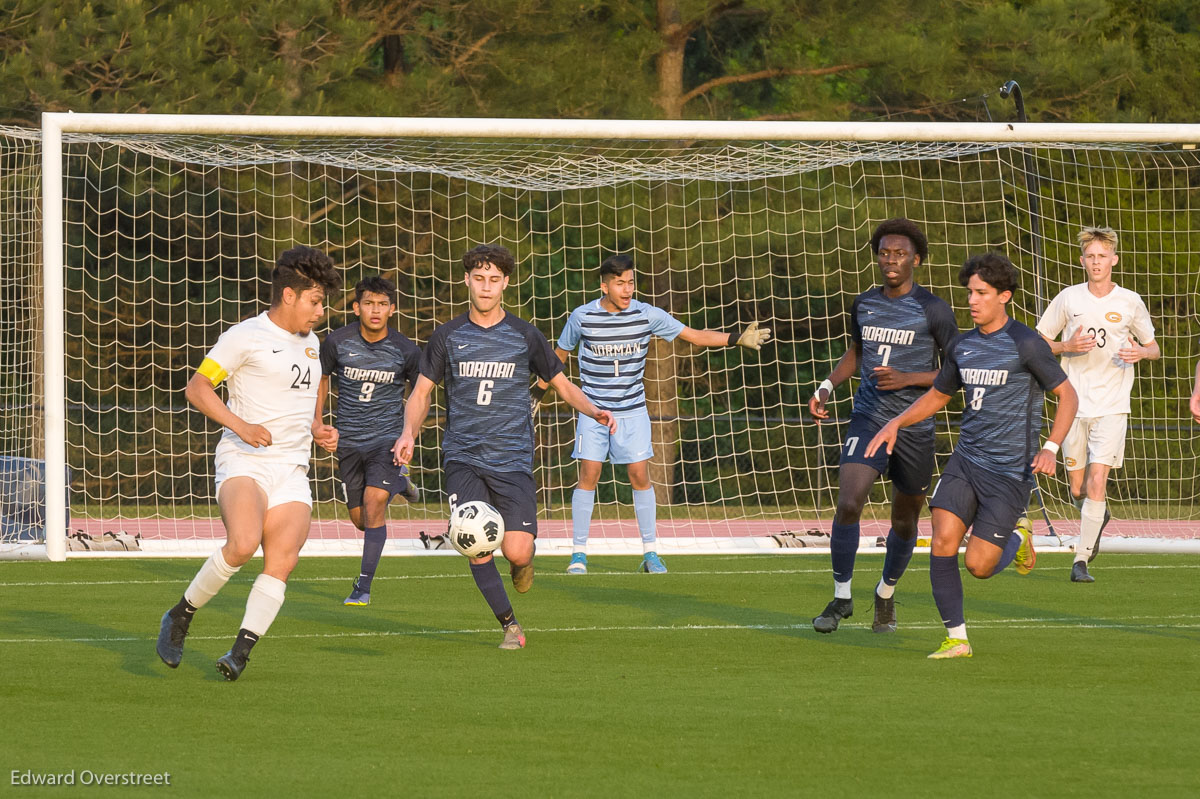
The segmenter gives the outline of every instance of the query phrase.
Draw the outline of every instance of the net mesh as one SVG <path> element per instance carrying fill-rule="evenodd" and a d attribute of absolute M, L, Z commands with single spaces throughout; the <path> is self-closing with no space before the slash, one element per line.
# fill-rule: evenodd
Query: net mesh
<path fill-rule="evenodd" d="M 466 310 L 460 255 L 480 241 L 503 243 L 519 261 L 505 305 L 555 339 L 571 309 L 597 295 L 596 267 L 613 251 L 632 253 L 638 270 L 638 298 L 669 310 L 690 327 L 733 330 L 755 320 L 773 328 L 775 340 L 760 353 L 655 342 L 646 376 L 656 454 L 650 465 L 660 507 L 660 533 L 681 541 L 818 528 L 835 507 L 838 450 L 851 409 L 850 389 L 839 389 L 832 423 L 817 427 L 805 418 L 806 400 L 847 346 L 850 300 L 879 281 L 868 239 L 879 221 L 901 215 L 920 223 L 930 239 L 930 257 L 917 279 L 953 305 L 962 328 L 970 324 L 956 271 L 968 254 L 999 247 L 1023 270 L 1013 315 L 1030 325 L 1057 290 L 1083 280 L 1074 235 L 1082 225 L 1111 225 L 1123 234 L 1115 281 L 1143 295 L 1155 323 L 1163 359 L 1138 365 L 1125 466 L 1109 484 L 1115 531 L 1133 535 L 1196 537 L 1197 437 L 1186 408 L 1196 352 L 1196 229 L 1200 220 L 1200 164 L 1194 150 L 1153 145 L 1031 145 L 1028 150 L 986 143 L 592 142 L 66 135 L 64 141 L 68 450 L 72 526 L 89 530 L 122 529 L 173 542 L 209 541 L 222 535 L 213 498 L 211 454 L 219 431 L 185 402 L 182 388 L 223 329 L 266 308 L 270 268 L 279 252 L 300 243 L 325 249 L 343 269 L 347 284 L 380 272 L 399 287 L 396 327 L 423 345 L 435 325 Z M 38 459 L 40 330 L 39 135 L 34 131 L 2 128 L 4 268 L 15 277 L 0 288 L 0 322 L 4 335 L 2 456 Z M 537 471 L 546 537 L 569 537 L 574 417 L 560 401 L 545 406 L 538 420 Z M 445 518 L 438 445 L 443 414 L 440 391 L 415 458 L 415 477 L 429 501 L 393 508 L 394 530 L 441 532 Z M 331 456 L 319 454 L 313 462 L 315 536 L 353 542 Z M 637 538 L 624 470 L 604 468 L 592 540 Z M 1062 471 L 1042 484 L 1051 513 L 1071 530 Z M 953 445 L 960 401 L 938 419 L 940 463 Z M 352 319 L 347 298 L 334 298 L 319 335 Z M 867 516 L 888 517 L 883 483 L 875 488 Z M 1033 178 L 1041 214 L 1029 212 Z"/>

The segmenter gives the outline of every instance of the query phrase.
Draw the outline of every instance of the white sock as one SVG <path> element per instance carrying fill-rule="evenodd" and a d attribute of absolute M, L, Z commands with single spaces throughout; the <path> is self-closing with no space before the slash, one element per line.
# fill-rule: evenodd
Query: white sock
<path fill-rule="evenodd" d="M 285 599 L 286 583 L 263 573 L 256 578 L 247 601 L 245 614 L 240 626 L 261 637 L 269 629 Z"/>
<path fill-rule="evenodd" d="M 1103 521 L 1106 505 L 1106 501 L 1094 501 L 1090 499 L 1084 499 L 1081 511 L 1081 520 L 1080 535 L 1075 550 L 1075 562 L 1087 561 L 1093 553 L 1100 536 L 1100 531 Z"/>
<path fill-rule="evenodd" d="M 840 582 L 835 580 L 835 599 L 848 599 L 852 598 L 851 587 L 851 581 Z"/>
<path fill-rule="evenodd" d="M 966 624 L 965 624 L 955 626 L 947 629 L 947 637 L 956 639 L 967 640 Z"/>
<path fill-rule="evenodd" d="M 197 608 L 202 607 L 215 596 L 228 581 L 241 568 L 231 566 L 224 560 L 221 549 L 217 549 L 203 564 L 184 593 L 184 598 L 193 606 Z"/>
<path fill-rule="evenodd" d="M 894 594 L 895 590 L 895 586 L 886 584 L 882 577 L 876 587 L 876 594 L 882 598 L 887 599 L 891 598 Z"/>

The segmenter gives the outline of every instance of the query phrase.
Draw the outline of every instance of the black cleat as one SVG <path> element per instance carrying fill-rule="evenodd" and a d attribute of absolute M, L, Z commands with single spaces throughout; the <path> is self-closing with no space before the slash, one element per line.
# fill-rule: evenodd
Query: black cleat
<path fill-rule="evenodd" d="M 236 681 L 240 676 L 245 667 L 248 662 L 248 657 L 243 657 L 235 654 L 232 649 L 217 660 L 216 665 L 217 670 L 224 676 L 227 681 Z"/>
<path fill-rule="evenodd" d="M 812 622 L 814 630 L 820 633 L 831 633 L 837 630 L 840 620 L 851 617 L 853 613 L 853 599 L 832 599 L 819 616 L 814 618 Z"/>
<path fill-rule="evenodd" d="M 171 615 L 169 610 L 163 615 L 156 645 L 156 652 L 162 661 L 170 668 L 177 668 L 181 662 L 184 643 L 188 630 L 188 623 L 180 621 Z"/>
<path fill-rule="evenodd" d="M 895 632 L 897 628 L 897 623 L 894 604 L 894 596 L 885 599 L 876 593 L 874 597 L 874 619 L 872 625 L 872 631 L 876 633 L 884 633 Z"/>
<path fill-rule="evenodd" d="M 1095 578 L 1089 574 L 1086 562 L 1082 561 L 1078 561 L 1073 564 L 1071 572 L 1070 579 L 1073 582 L 1077 582 L 1090 583 L 1095 581 Z"/>

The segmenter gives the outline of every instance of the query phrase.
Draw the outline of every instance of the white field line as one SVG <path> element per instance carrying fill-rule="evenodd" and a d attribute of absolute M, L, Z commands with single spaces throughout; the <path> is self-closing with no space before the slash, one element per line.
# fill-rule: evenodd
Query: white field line
<path fill-rule="evenodd" d="M 970 622 L 969 628 L 1046 629 L 1200 629 L 1200 613 L 1163 616 L 1131 616 L 1097 622 L 1085 622 L 1066 617 L 996 619 Z M 614 625 L 525 628 L 528 633 L 545 634 L 614 632 L 675 632 L 808 630 L 811 625 L 807 621 L 796 624 L 745 624 Z M 498 634 L 499 630 L 494 626 L 483 628 L 472 628 L 312 633 L 270 635 L 271 640 L 342 639 L 357 639 L 453 635 Z M 22 645 L 56 643 L 80 643 L 143 642 L 154 641 L 157 636 L 114 636 L 79 638 L 32 638 L 0 639 L 0 644 Z M 912 624 L 906 623 L 903 628 L 917 630 L 943 630 L 944 626 L 938 623 Z M 228 640 L 228 635 L 193 636 L 188 640 Z M 867 628 L 869 624 L 845 623 L 845 627 Z"/>
<path fill-rule="evenodd" d="M 92 580 L 0 581 L 0 588 L 15 587 L 40 587 L 126 585 L 183 584 L 184 579 L 165 579 L 143 580 Z M 829 572 L 828 567 L 804 569 L 723 570 L 678 571 L 674 574 L 692 576 L 715 576 L 825 574 Z M 565 578 L 572 582 L 589 582 L 606 578 L 665 579 L 661 577 L 649 578 L 639 572 L 592 572 L 586 576 L 570 575 L 557 571 L 538 570 L 537 580 Z M 471 576 L 467 571 L 462 573 L 421 575 L 377 575 L 374 581 L 386 581 L 464 579 Z M 1102 571 L 1188 569 L 1200 569 L 1200 564 L 1146 564 L 1142 565 L 1116 565 L 1103 567 Z M 342 582 L 353 579 L 357 574 L 348 574 L 343 576 L 315 577 L 291 577 L 288 583 Z"/>

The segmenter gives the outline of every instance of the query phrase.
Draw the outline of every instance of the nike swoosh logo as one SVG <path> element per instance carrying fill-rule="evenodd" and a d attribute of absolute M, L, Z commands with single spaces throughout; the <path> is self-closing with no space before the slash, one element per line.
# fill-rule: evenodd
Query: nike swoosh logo
<path fill-rule="evenodd" d="M 1074 313 L 1073 312 L 1072 317 L 1077 317 L 1083 314 L 1081 313 Z"/>
<path fill-rule="evenodd" d="M 277 354 L 283 351 L 282 349 L 272 349 L 272 353 L 275 354 Z"/>
<path fill-rule="evenodd" d="M 387 486 L 391 484 L 389 481 L 381 481 L 382 485 Z"/>
<path fill-rule="evenodd" d="M 468 344 L 464 344 L 460 345 L 456 345 L 458 349 L 462 349 L 467 347 L 471 345 Z"/>
<path fill-rule="evenodd" d="M 970 356 L 968 355 L 974 354 L 975 351 L 964 351 L 961 353 L 963 357 Z"/>
<path fill-rule="evenodd" d="M 526 527 L 531 526 L 532 524 L 532 522 L 523 522 L 522 525 Z"/>

